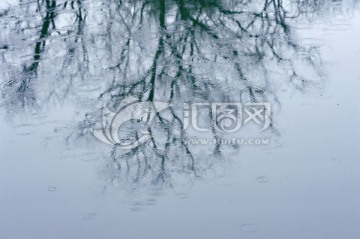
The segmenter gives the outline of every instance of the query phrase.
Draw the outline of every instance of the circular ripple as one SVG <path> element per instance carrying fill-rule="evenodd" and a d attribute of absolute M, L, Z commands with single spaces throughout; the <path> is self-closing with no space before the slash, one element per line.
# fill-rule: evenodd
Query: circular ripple
<path fill-rule="evenodd" d="M 260 183 L 266 183 L 270 181 L 270 179 L 269 178 L 264 176 L 259 176 L 261 177 L 257 177 L 256 180 Z"/>
<path fill-rule="evenodd" d="M 245 223 L 241 225 L 240 226 L 240 230 L 245 233 L 253 233 L 257 231 L 258 229 L 251 223 Z"/>

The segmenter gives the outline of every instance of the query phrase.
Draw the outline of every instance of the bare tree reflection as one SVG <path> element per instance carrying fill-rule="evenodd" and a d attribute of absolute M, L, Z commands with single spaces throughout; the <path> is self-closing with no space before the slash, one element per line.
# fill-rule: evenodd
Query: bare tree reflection
<path fill-rule="evenodd" d="M 85 137 L 102 121 L 100 108 L 105 103 L 114 109 L 127 97 L 132 96 L 141 101 L 160 101 L 169 103 L 170 107 L 163 113 L 158 112 L 152 124 L 148 128 L 152 138 L 146 143 L 126 152 L 115 145 L 112 149 L 106 172 L 109 181 L 113 184 L 121 182 L 131 189 L 139 187 L 157 189 L 173 187 L 181 174 L 187 183 L 206 176 L 218 163 L 226 159 L 222 157 L 223 149 L 219 143 L 205 153 L 184 143 L 187 136 L 181 110 L 184 102 L 269 102 L 280 105 L 276 92 L 280 84 L 286 84 L 301 91 L 321 84 L 321 59 L 317 48 L 300 45 L 293 28 L 296 19 L 307 14 L 318 12 L 328 1 L 296 1 L 291 4 L 279 0 L 251 1 L 160 0 L 148 1 L 115 0 L 111 1 L 71 1 L 39 0 L 35 1 L 22 1 L 18 7 L 1 13 L 0 23 L 4 31 L 1 64 L 5 75 L 2 87 L 3 106 L 10 112 L 40 108 L 50 102 L 63 102 L 67 99 L 89 103 L 83 107 L 90 111 L 68 140 L 72 140 L 78 136 Z M 128 128 L 134 138 L 144 125 L 133 123 Z M 212 137 L 216 139 L 221 136 L 212 128 Z M 211 122 L 211 111 L 208 118 Z"/>

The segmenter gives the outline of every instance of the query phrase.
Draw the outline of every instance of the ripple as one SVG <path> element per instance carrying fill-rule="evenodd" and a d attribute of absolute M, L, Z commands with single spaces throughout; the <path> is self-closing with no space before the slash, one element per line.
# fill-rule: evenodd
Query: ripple
<path fill-rule="evenodd" d="M 57 188 L 55 186 L 51 186 L 49 187 L 48 187 L 47 191 L 52 192 L 56 191 Z"/>
<path fill-rule="evenodd" d="M 330 32 L 335 31 L 346 31 L 351 29 L 354 27 L 350 24 L 345 24 L 345 23 L 343 24 L 333 24 L 330 26 L 324 28 L 323 30 L 326 31 Z"/>
<path fill-rule="evenodd" d="M 47 125 L 58 124 L 56 125 L 64 123 L 67 121 L 57 120 L 50 120 L 48 121 L 43 121 L 39 123 L 42 125 Z M 43 119 L 47 117 L 46 115 L 44 116 L 45 115 L 41 116 L 40 114 L 39 119 Z"/>
<path fill-rule="evenodd" d="M 11 85 L 12 81 L 10 79 L 9 81 L 5 81 L 0 83 L 0 90 L 4 90 L 6 87 Z"/>
<path fill-rule="evenodd" d="M 260 183 L 266 183 L 270 181 L 270 179 L 268 177 L 264 176 L 259 176 L 261 177 L 257 177 L 256 180 Z"/>
<path fill-rule="evenodd" d="M 98 91 L 102 88 L 98 85 L 93 85 L 85 84 L 81 84 L 83 85 L 79 85 L 77 88 L 80 92 L 87 93 Z"/>
<path fill-rule="evenodd" d="M 33 124 L 22 124 L 14 126 L 15 130 L 15 134 L 20 135 L 27 135 L 34 134 L 37 130 L 37 125 Z"/>
<path fill-rule="evenodd" d="M 187 199 L 188 198 L 188 194 L 186 193 L 176 193 L 175 196 L 179 199 Z"/>
<path fill-rule="evenodd" d="M 92 212 L 85 214 L 83 217 L 84 220 L 94 220 L 96 218 L 97 214 L 95 212 Z"/>
<path fill-rule="evenodd" d="M 143 203 L 139 202 L 137 202 L 133 203 L 130 207 L 130 209 L 133 211 L 140 211 L 144 209 L 144 207 Z"/>
<path fill-rule="evenodd" d="M 235 184 L 234 180 L 232 178 L 226 177 L 221 177 L 216 179 L 215 180 L 215 184 L 219 186 L 230 186 Z"/>
<path fill-rule="evenodd" d="M 240 230 L 245 233 L 253 233 L 259 230 L 251 223 L 245 223 L 240 225 Z"/>
<path fill-rule="evenodd" d="M 146 204 L 150 206 L 151 205 L 155 205 L 157 202 L 157 200 L 153 198 L 148 199 L 146 200 Z"/>
<path fill-rule="evenodd" d="M 308 46 L 322 46 L 324 43 L 324 39 L 316 38 L 305 38 L 301 39 L 302 44 Z"/>
<path fill-rule="evenodd" d="M 31 119 L 33 119 L 37 121 L 43 120 L 47 118 L 48 117 L 47 114 L 43 113 L 40 113 L 36 112 L 32 114 L 31 115 Z M 40 124 L 42 124 L 41 121 Z"/>
<path fill-rule="evenodd" d="M 102 154 L 98 153 L 90 152 L 77 153 L 70 151 L 73 149 L 68 148 L 67 150 L 70 152 L 62 154 L 62 158 L 74 158 L 80 160 L 84 162 L 90 162 L 97 161 L 104 157 Z"/>
<path fill-rule="evenodd" d="M 96 155 L 89 153 L 87 154 L 83 154 L 85 155 L 80 156 L 82 161 L 87 162 L 92 162 L 97 161 L 102 158 L 101 157 L 100 155 Z"/>
<path fill-rule="evenodd" d="M 156 189 L 156 190 L 151 191 L 150 194 L 151 195 L 155 197 L 160 197 L 166 194 L 161 190 Z"/>

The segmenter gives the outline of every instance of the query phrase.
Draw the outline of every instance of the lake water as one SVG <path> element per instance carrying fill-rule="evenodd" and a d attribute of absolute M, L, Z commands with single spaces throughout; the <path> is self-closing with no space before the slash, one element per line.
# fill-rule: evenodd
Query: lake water
<path fill-rule="evenodd" d="M 286 1 L 197 1 L 177 0 L 130 1 L 77 0 L 14 1 L 3 0 L 0 7 L 0 239 L 154 238 L 195 239 L 241 238 L 318 239 L 360 239 L 360 128 L 359 97 L 360 81 L 360 9 L 358 0 Z"/>

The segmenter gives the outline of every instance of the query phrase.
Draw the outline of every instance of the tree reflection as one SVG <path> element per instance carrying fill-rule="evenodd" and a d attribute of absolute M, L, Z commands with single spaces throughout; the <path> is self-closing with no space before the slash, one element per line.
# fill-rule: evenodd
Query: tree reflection
<path fill-rule="evenodd" d="M 147 143 L 126 151 L 114 145 L 106 172 L 109 182 L 126 184 L 131 189 L 139 187 L 162 189 L 175 186 L 177 178 L 185 178 L 184 182 L 188 183 L 205 176 L 220 162 L 224 161 L 222 146 L 218 143 L 205 154 L 183 142 L 187 136 L 184 127 L 182 107 L 184 102 L 270 102 L 274 105 L 280 105 L 276 92 L 282 83 L 302 91 L 321 83 L 321 60 L 317 47 L 302 46 L 292 28 L 298 18 L 314 12 L 330 3 L 326 1 L 297 1 L 291 4 L 278 0 L 252 1 L 206 0 L 102 1 L 71 1 L 39 0 L 35 1 L 21 1 L 19 6 L 1 13 L 0 22 L 5 33 L 3 37 L 5 43 L 2 52 L 2 71 L 6 75 L 2 84 L 3 106 L 10 112 L 39 109 L 51 102 L 63 102 L 68 99 L 74 101 L 87 99 L 91 105 L 84 121 L 80 123 L 69 139 L 73 140 L 77 136 L 86 137 L 102 121 L 100 108 L 105 103 L 114 110 L 125 99 L 131 95 L 140 101 L 154 102 L 159 101 L 169 103 L 170 107 L 163 113 L 158 112 L 152 124 L 147 127 L 152 136 Z M 127 128 L 134 138 L 143 125 L 133 124 Z M 221 136 L 212 128 L 211 137 L 217 139 Z M 207 120 L 211 121 L 211 111 Z"/>

